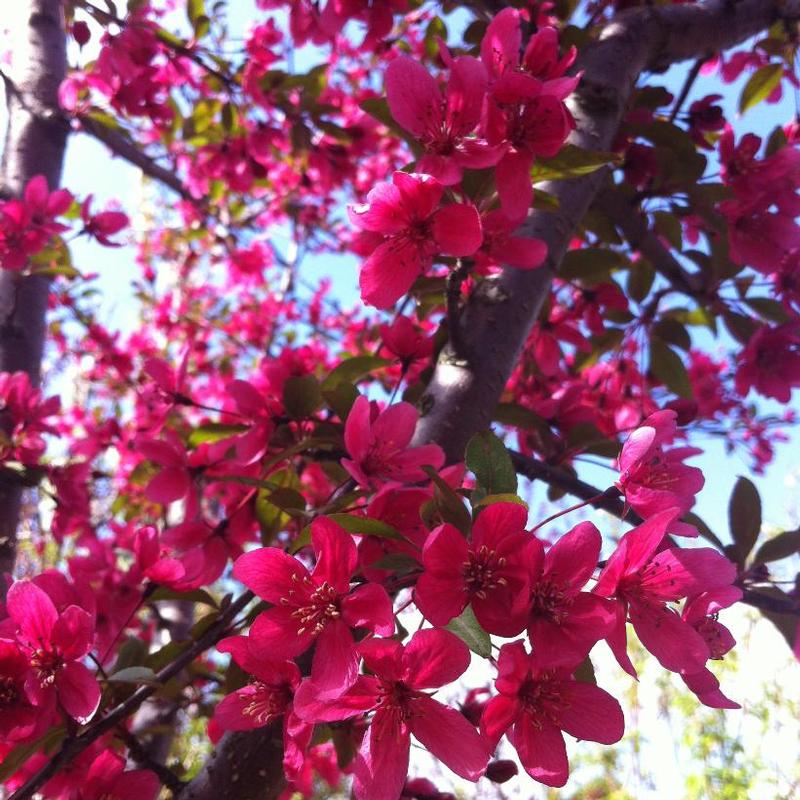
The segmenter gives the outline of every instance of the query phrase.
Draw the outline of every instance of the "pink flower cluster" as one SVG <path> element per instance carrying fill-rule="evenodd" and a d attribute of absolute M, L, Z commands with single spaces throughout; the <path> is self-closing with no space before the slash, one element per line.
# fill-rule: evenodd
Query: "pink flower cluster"
<path fill-rule="evenodd" d="M 444 48 L 441 54 L 450 72 L 445 91 L 424 67 L 410 57 L 397 56 L 386 71 L 387 100 L 393 117 L 415 140 L 422 152 L 413 173 L 395 172 L 392 184 L 381 184 L 368 193 L 366 204 L 350 207 L 350 219 L 361 232 L 357 250 L 368 255 L 359 275 L 363 300 L 380 308 L 387 308 L 409 290 L 416 279 L 430 268 L 437 256 L 474 257 L 482 268 L 503 262 L 525 270 L 539 266 L 547 254 L 541 241 L 512 234 L 531 206 L 533 195 L 530 172 L 535 158 L 556 155 L 575 124 L 563 100 L 573 91 L 580 77 L 564 77 L 575 58 L 575 48 L 559 58 L 557 32 L 545 27 L 532 36 L 520 61 L 521 33 L 519 11 L 506 8 L 491 21 L 482 40 L 480 60 L 466 55 L 453 59 Z M 460 187 L 466 170 L 493 168 L 501 211 L 477 208 Z"/>
<path fill-rule="evenodd" d="M 737 707 L 722 692 L 706 661 L 723 656 L 734 642 L 716 613 L 739 599 L 734 566 L 714 549 L 673 547 L 667 537 L 703 482 L 699 472 L 681 463 L 693 451 L 662 449 L 675 435 L 675 412 L 658 412 L 632 434 L 621 455 L 623 489 L 647 521 L 627 533 L 597 575 L 603 538 L 593 523 L 582 522 L 550 545 L 526 530 L 528 511 L 521 503 L 497 502 L 479 510 L 468 535 L 449 522 L 427 529 L 398 511 L 401 502 L 418 511 L 430 494 L 404 484 L 424 480 L 424 473 L 407 472 L 393 484 L 397 468 L 407 469 L 437 456 L 408 448 L 407 438 L 380 424 L 398 406 L 371 417 L 368 402 L 361 397 L 347 421 L 352 474 L 364 481 L 366 468 L 383 489 L 366 511 L 373 518 L 392 521 L 410 546 L 399 550 L 416 561 L 411 599 L 432 628 L 419 631 L 404 645 L 395 638 L 394 607 L 382 583 L 388 573 L 359 567 L 359 553 L 373 536 L 362 536 L 360 543 L 331 519 L 318 516 L 311 524 L 314 569 L 276 546 L 245 553 L 235 562 L 234 575 L 271 606 L 255 619 L 249 633 L 220 644 L 255 680 L 218 705 L 213 724 L 220 729 L 245 730 L 284 718 L 285 768 L 289 778 L 300 773 L 315 723 L 349 722 L 360 748 L 353 765 L 356 798 L 398 800 L 406 778 L 411 736 L 459 775 L 473 781 L 485 773 L 490 755 L 506 733 L 528 774 L 551 787 L 565 785 L 569 772 L 563 734 L 609 744 L 620 740 L 625 725 L 619 703 L 602 689 L 577 679 L 574 674 L 598 641 L 606 640 L 623 668 L 636 677 L 626 650 L 626 624 L 629 620 L 643 645 L 669 670 L 678 673 L 702 702 L 714 707 Z M 522 639 L 501 647 L 494 696 L 482 699 L 468 717 L 428 694 L 459 679 L 471 661 L 465 643 L 444 628 L 469 607 L 485 632 L 510 639 L 525 634 L 534 651 L 529 654 Z M 293 660 L 315 644 L 309 675 L 303 678 Z M 382 495 L 393 498 L 388 506 L 376 503 Z"/>

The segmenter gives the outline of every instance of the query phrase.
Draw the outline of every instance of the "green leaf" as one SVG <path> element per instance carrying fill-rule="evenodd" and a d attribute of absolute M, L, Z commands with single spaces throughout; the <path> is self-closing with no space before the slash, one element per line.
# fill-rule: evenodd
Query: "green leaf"
<path fill-rule="evenodd" d="M 324 388 L 324 383 L 322 393 L 328 407 L 342 420 L 346 419 L 355 401 L 359 395 L 357 388 L 353 384 L 343 381 L 337 384 L 331 389 Z"/>
<path fill-rule="evenodd" d="M 152 669 L 142 666 L 132 666 L 121 670 L 109 676 L 108 681 L 114 683 L 128 683 L 158 685 L 159 683 L 155 673 Z"/>
<path fill-rule="evenodd" d="M 641 259 L 636 262 L 631 264 L 626 283 L 627 292 L 634 301 L 640 303 L 647 297 L 651 290 L 657 273 L 649 260 Z"/>
<path fill-rule="evenodd" d="M 423 41 L 424 48 L 429 58 L 434 59 L 437 55 L 439 51 L 438 38 L 446 42 L 448 38 L 447 26 L 437 15 L 431 19 L 426 29 Z"/>
<path fill-rule="evenodd" d="M 781 560 L 800 553 L 800 529 L 798 530 L 781 532 L 771 539 L 767 541 L 758 548 L 753 559 L 753 564 L 759 564 Z"/>
<path fill-rule="evenodd" d="M 322 397 L 320 384 L 313 375 L 289 377 L 285 382 L 283 392 L 283 403 L 288 413 L 296 419 L 305 419 L 311 417 L 322 404 Z"/>
<path fill-rule="evenodd" d="M 159 586 L 148 598 L 149 602 L 170 601 L 184 601 L 202 604 L 217 609 L 218 605 L 215 599 L 206 591 L 202 589 L 198 589 L 184 592 L 177 591 L 164 586 Z"/>
<path fill-rule="evenodd" d="M 193 25 L 197 19 L 205 13 L 205 7 L 204 0 L 187 0 L 187 17 Z"/>
<path fill-rule="evenodd" d="M 588 655 L 573 672 L 573 676 L 577 681 L 595 684 L 597 683 L 593 665 Z"/>
<path fill-rule="evenodd" d="M 469 441 L 466 448 L 465 459 L 468 469 L 472 471 L 476 478 L 477 484 L 486 494 L 515 494 L 517 489 L 517 476 L 510 456 L 504 444 L 491 430 L 476 433 Z"/>
<path fill-rule="evenodd" d="M 775 612 L 762 608 L 760 610 L 761 614 L 771 622 L 781 634 L 789 646 L 790 650 L 794 650 L 796 644 L 798 628 L 798 619 L 796 614 Z M 792 598 L 777 587 L 760 587 L 753 592 L 756 593 L 766 595 L 780 602 L 783 601 L 790 607 L 792 602 Z"/>
<path fill-rule="evenodd" d="M 547 430 L 549 433 L 549 426 L 545 419 L 529 409 L 515 403 L 501 403 L 496 406 L 495 411 L 493 416 L 493 420 L 504 425 L 530 430 Z"/>
<path fill-rule="evenodd" d="M 534 164 L 531 171 L 531 178 L 534 183 L 551 180 L 558 180 L 583 176 L 591 173 L 608 164 L 618 165 L 622 163 L 622 158 L 619 154 L 607 152 L 586 150 L 567 143 L 556 156 L 546 159 L 538 159 Z"/>
<path fill-rule="evenodd" d="M 463 613 L 452 620 L 445 627 L 461 639 L 471 651 L 484 658 L 489 658 L 491 654 L 491 640 L 489 634 L 480 626 L 471 607 L 467 606 Z"/>
<path fill-rule="evenodd" d="M 584 248 L 576 250 L 571 250 L 565 255 L 558 276 L 566 280 L 573 279 L 583 280 L 591 284 L 607 280 L 612 270 L 621 268 L 627 264 L 626 259 L 620 254 L 611 250 L 600 248 Z"/>
<path fill-rule="evenodd" d="M 668 346 L 657 338 L 652 338 L 650 342 L 650 363 L 649 367 L 652 374 L 670 390 L 681 397 L 692 398 L 692 388 L 685 365 L 679 356 Z"/>
<path fill-rule="evenodd" d="M 406 537 L 401 534 L 398 530 L 384 522 L 373 518 L 342 513 L 327 514 L 327 518 L 334 521 L 350 533 L 358 535 L 367 535 L 399 541 L 406 541 Z"/>
<path fill-rule="evenodd" d="M 390 360 L 374 356 L 356 356 L 345 360 L 338 364 L 322 382 L 322 389 L 326 391 L 332 390 L 342 382 L 353 383 L 368 374 L 391 364 Z"/>
<path fill-rule="evenodd" d="M 713 532 L 701 517 L 692 512 L 688 512 L 682 517 L 682 521 L 695 526 L 698 530 L 700 536 L 715 545 L 719 550 L 723 550 L 724 546 L 722 542 Z"/>
<path fill-rule="evenodd" d="M 655 323 L 652 330 L 653 334 L 665 342 L 674 345 L 687 352 L 691 349 L 691 338 L 685 326 L 676 320 L 668 317 L 662 319 Z"/>
<path fill-rule="evenodd" d="M 770 63 L 758 69 L 751 75 L 742 92 L 739 102 L 739 113 L 742 114 L 768 97 L 780 83 L 784 70 L 783 63 Z"/>
<path fill-rule="evenodd" d="M 502 493 L 500 494 L 491 494 L 484 497 L 478 501 L 472 503 L 473 509 L 479 509 L 500 502 L 514 503 L 524 507 L 527 509 L 529 505 L 515 493 Z"/>
<path fill-rule="evenodd" d="M 419 562 L 412 556 L 406 553 L 388 553 L 383 555 L 368 565 L 370 568 L 388 570 L 398 573 L 406 573 L 419 568 Z"/>
<path fill-rule="evenodd" d="M 441 477 L 432 466 L 422 466 L 423 470 L 430 478 L 434 484 L 434 501 L 439 514 L 444 521 L 453 524 L 466 536 L 471 528 L 471 517 L 464 504 L 463 500 Z"/>
<path fill-rule="evenodd" d="M 410 141 L 410 134 L 395 122 L 388 105 L 386 98 L 382 97 L 380 98 L 367 98 L 360 103 L 360 108 L 366 113 L 382 124 L 402 140 Z M 416 148 L 419 148 L 415 141 Z"/>
<path fill-rule="evenodd" d="M 775 299 L 763 297 L 746 298 L 745 303 L 763 318 L 769 321 L 781 324 L 789 322 L 791 318 L 784 305 Z"/>
<path fill-rule="evenodd" d="M 278 533 L 286 528 L 294 515 L 286 512 L 289 508 L 299 511 L 305 509 L 306 504 L 305 499 L 298 490 L 301 485 L 299 478 L 293 470 L 284 469 L 270 474 L 270 480 L 278 487 L 274 490 L 260 489 L 256 495 L 255 506 L 255 514 L 261 529 L 261 545 L 269 545 Z"/>
<path fill-rule="evenodd" d="M 761 503 L 759 494 L 753 483 L 745 477 L 739 477 L 734 487 L 729 504 L 729 523 L 738 562 L 742 565 L 751 551 L 759 535 L 762 522 Z"/>
<path fill-rule="evenodd" d="M 190 448 L 195 448 L 204 443 L 215 443 L 230 438 L 247 430 L 246 426 L 211 422 L 200 426 L 191 431 L 188 438 L 188 444 Z"/>

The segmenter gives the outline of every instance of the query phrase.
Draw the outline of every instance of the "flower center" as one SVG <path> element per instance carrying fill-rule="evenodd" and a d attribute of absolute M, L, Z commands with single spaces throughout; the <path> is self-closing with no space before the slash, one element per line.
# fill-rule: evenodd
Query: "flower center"
<path fill-rule="evenodd" d="M 292 612 L 292 616 L 300 621 L 301 627 L 296 631 L 299 635 L 310 629 L 315 634 L 320 633 L 329 621 L 340 617 L 340 612 L 338 606 L 338 594 L 335 588 L 324 581 L 320 586 L 315 589 L 308 598 L 305 605 L 297 608 Z"/>
<path fill-rule="evenodd" d="M 529 677 L 521 686 L 518 695 L 524 711 L 534 726 L 540 729 L 548 722 L 558 725 L 557 709 L 565 707 L 566 703 L 560 692 L 558 683 L 552 680 L 552 673 L 545 672 L 535 678 Z"/>
<path fill-rule="evenodd" d="M 38 679 L 43 686 L 54 685 L 56 673 L 65 665 L 64 659 L 58 651 L 39 649 L 34 651 L 31 656 L 31 667 L 36 671 Z"/>
<path fill-rule="evenodd" d="M 20 695 L 16 681 L 10 676 L 0 678 L 0 708 L 12 706 L 18 699 Z"/>
<path fill-rule="evenodd" d="M 378 708 L 395 714 L 400 722 L 406 722 L 412 715 L 410 701 L 419 693 L 411 689 L 403 681 L 387 681 L 381 683 L 377 701 Z"/>
<path fill-rule="evenodd" d="M 469 551 L 468 560 L 462 564 L 462 573 L 464 577 L 467 592 L 471 595 L 475 595 L 481 599 L 486 599 L 488 591 L 507 584 L 506 579 L 497 574 L 506 566 L 506 558 L 497 556 L 496 551 L 488 549 L 484 544 L 476 551 Z"/>
<path fill-rule="evenodd" d="M 254 681 L 252 685 L 253 691 L 250 702 L 243 709 L 243 713 L 247 716 L 254 718 L 259 724 L 266 725 L 278 716 L 284 713 L 289 700 L 288 692 L 279 690 L 269 686 L 260 681 Z"/>
<path fill-rule="evenodd" d="M 563 585 L 557 584 L 550 580 L 541 580 L 531 588 L 530 600 L 532 604 L 531 617 L 541 617 L 559 625 L 568 614 L 566 609 L 573 603 L 573 598 L 566 596 Z"/>

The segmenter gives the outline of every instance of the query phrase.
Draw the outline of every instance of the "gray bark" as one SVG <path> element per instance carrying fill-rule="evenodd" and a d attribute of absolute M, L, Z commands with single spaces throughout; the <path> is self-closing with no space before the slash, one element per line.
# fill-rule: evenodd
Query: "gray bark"
<path fill-rule="evenodd" d="M 0 170 L 0 193 L 4 198 L 19 197 L 31 177 L 43 174 L 52 190 L 58 186 L 61 176 L 67 129 L 57 112 L 57 90 L 66 73 L 66 47 L 62 0 L 14 0 L 26 10 L 18 15 L 23 27 L 13 32 L 13 62 L 6 86 L 8 121 Z M 38 385 L 44 344 L 49 280 L 40 276 L 22 277 L 10 271 L 0 270 L 0 371 L 25 371 L 34 385 Z M 19 518 L 22 488 L 0 475 L 0 575 L 13 570 L 16 553 L 16 534 Z M 5 594 L 5 582 L 0 579 L 0 598 Z"/>

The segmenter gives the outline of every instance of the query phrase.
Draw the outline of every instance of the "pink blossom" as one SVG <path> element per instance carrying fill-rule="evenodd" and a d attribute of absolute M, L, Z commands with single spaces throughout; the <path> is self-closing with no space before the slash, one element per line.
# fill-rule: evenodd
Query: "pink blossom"
<path fill-rule="evenodd" d="M 411 404 L 403 402 L 392 405 L 380 412 L 376 403 L 360 395 L 354 403 L 346 421 L 344 435 L 346 447 L 351 459 L 342 459 L 342 465 L 362 486 L 376 488 L 386 481 L 415 482 L 425 480 L 427 476 L 421 467 L 427 465 L 439 470 L 444 464 L 444 454 L 440 447 L 433 444 L 410 448 L 419 413 Z"/>
<path fill-rule="evenodd" d="M 664 450 L 664 446 L 673 440 L 677 432 L 677 413 L 673 410 L 662 410 L 650 415 L 642 424 L 633 431 L 624 444 L 619 459 L 620 479 L 617 484 L 625 495 L 626 501 L 640 516 L 647 517 L 661 510 L 673 507 L 679 509 L 681 514 L 686 513 L 694 504 L 696 495 L 704 485 L 704 478 L 700 469 L 685 465 L 682 459 L 703 453 L 700 449 L 687 447 Z"/>
<path fill-rule="evenodd" d="M 479 169 L 494 166 L 503 154 L 503 146 L 490 147 L 485 141 L 468 137 L 479 124 L 487 82 L 486 70 L 479 60 L 464 55 L 452 61 L 446 95 L 443 97 L 435 80 L 420 63 L 406 56 L 399 56 L 390 63 L 386 73 L 387 100 L 394 119 L 419 140 L 426 152 L 416 165 L 417 172 L 430 174 L 446 187 L 460 182 L 463 168 Z"/>
<path fill-rule="evenodd" d="M 47 721 L 48 716 L 30 702 L 25 691 L 25 685 L 30 669 L 29 660 L 15 642 L 0 639 L 0 695 L 0 742 L 17 741 L 30 737 L 41 721 Z"/>
<path fill-rule="evenodd" d="M 399 800 L 408 769 L 411 733 L 434 755 L 458 775 L 475 782 L 484 771 L 489 758 L 489 748 L 471 724 L 457 711 L 431 698 L 426 690 L 435 689 L 456 680 L 468 668 L 470 656 L 466 645 L 454 635 L 442 629 L 426 629 L 416 632 L 405 647 L 397 640 L 373 639 L 361 643 L 360 650 L 366 666 L 372 674 L 360 677 L 346 693 L 335 699 L 321 699 L 312 684 L 304 681 L 294 698 L 297 714 L 309 721 L 335 721 L 352 718 L 370 710 L 375 713 L 354 765 L 356 800 Z"/>
<path fill-rule="evenodd" d="M 376 584 L 363 585 L 351 590 L 350 582 L 357 565 L 357 550 L 350 534 L 334 522 L 324 517 L 317 517 L 312 524 L 311 533 L 316 565 L 311 573 L 300 561 L 277 548 L 265 547 L 244 554 L 234 564 L 233 575 L 263 599 L 275 605 L 258 616 L 250 631 L 252 653 L 272 661 L 291 659 L 304 652 L 316 641 L 311 673 L 314 690 L 322 697 L 336 696 L 352 685 L 357 676 L 358 658 L 351 628 L 363 628 L 382 635 L 390 635 L 395 631 L 391 601 L 383 588 Z"/>
<path fill-rule="evenodd" d="M 792 389 L 800 385 L 800 329 L 797 324 L 789 323 L 784 325 L 772 327 L 767 325 L 759 328 L 751 337 L 746 346 L 738 356 L 738 364 L 735 376 L 735 389 L 743 398 L 752 389 L 766 397 L 771 397 L 783 403 L 790 402 Z"/>
<path fill-rule="evenodd" d="M 453 525 L 445 524 L 433 529 L 425 544 L 422 555 L 424 571 L 417 582 L 414 593 L 415 603 L 426 618 L 434 625 L 445 625 L 471 605 L 477 619 L 486 631 L 504 636 L 517 635 L 524 626 L 528 584 L 524 562 L 526 548 L 534 541 L 525 531 L 527 509 L 515 503 L 495 503 L 482 510 L 473 526 L 470 541 Z"/>
<path fill-rule="evenodd" d="M 561 666 L 550 664 L 547 653 L 528 654 L 522 641 L 503 645 L 498 660 L 498 675 L 495 684 L 499 694 L 488 702 L 481 718 L 481 732 L 494 746 L 507 731 L 509 740 L 515 748 L 526 772 L 537 781 L 553 787 L 564 786 L 570 774 L 563 731 L 579 739 L 611 744 L 621 740 L 624 730 L 624 717 L 618 702 L 606 692 L 593 684 L 577 681 L 571 676 L 577 665 Z"/>
<path fill-rule="evenodd" d="M 720 660 L 736 643 L 730 631 L 717 618 L 719 612 L 742 599 L 742 590 L 734 586 L 725 586 L 687 599 L 682 614 L 682 619 L 691 625 L 704 639 L 708 647 L 711 659 Z M 697 672 L 680 675 L 688 687 L 697 696 L 699 701 L 708 707 L 733 709 L 740 708 L 739 704 L 729 699 L 721 692 L 719 682 L 710 670 L 705 668 Z"/>
<path fill-rule="evenodd" d="M 80 793 L 81 800 L 155 800 L 160 790 L 160 782 L 156 774 L 149 770 L 125 770 L 126 760 L 122 756 L 107 750 L 95 758 L 90 767 Z"/>
<path fill-rule="evenodd" d="M 25 692 L 31 703 L 47 712 L 56 702 L 70 716 L 83 725 L 94 715 L 100 701 L 100 689 L 94 676 L 81 661 L 91 649 L 94 634 L 92 617 L 77 605 L 70 605 L 60 612 L 48 594 L 34 582 L 18 581 L 10 587 L 7 598 L 7 612 L 16 629 L 15 637 L 32 670 L 25 681 Z"/>
<path fill-rule="evenodd" d="M 473 205 L 455 203 L 438 208 L 444 191 L 443 185 L 429 175 L 394 172 L 392 184 L 381 183 L 369 192 L 366 204 L 349 207 L 350 219 L 360 230 L 382 235 L 383 240 L 362 265 L 360 276 L 361 295 L 364 301 L 379 308 L 387 308 L 408 291 L 415 280 L 431 266 L 436 255 L 471 256 L 480 246 L 482 237 L 479 213 Z"/>
<path fill-rule="evenodd" d="M 710 656 L 710 651 L 703 637 L 667 604 L 688 596 L 729 586 L 736 577 L 736 570 L 733 564 L 716 550 L 709 548 L 671 548 L 659 550 L 667 530 L 678 516 L 678 509 L 672 508 L 654 514 L 639 526 L 625 534 L 600 575 L 594 591 L 601 596 L 614 597 L 617 603 L 616 625 L 607 639 L 620 665 L 634 677 L 636 672 L 626 653 L 626 622 L 629 612 L 632 625 L 644 647 L 654 655 L 665 669 L 685 674 L 701 672 Z"/>
<path fill-rule="evenodd" d="M 545 554 L 542 542 L 534 537 L 528 552 L 530 558 L 529 569 L 530 591 L 527 609 L 528 616 L 526 626 L 531 642 L 538 652 L 545 653 L 551 664 L 577 664 L 587 655 L 595 643 L 610 633 L 615 619 L 614 604 L 598 595 L 582 591 L 597 566 L 603 540 L 597 528 L 591 522 L 583 522 L 559 538 Z"/>
<path fill-rule="evenodd" d="M 300 670 L 294 662 L 267 660 L 258 655 L 258 647 L 253 648 L 253 640 L 244 636 L 234 636 L 221 641 L 216 648 L 221 652 L 230 654 L 239 666 L 253 677 L 250 683 L 225 697 L 215 708 L 213 720 L 220 729 L 238 731 L 251 730 L 265 726 L 282 717 L 283 721 L 284 755 L 283 762 L 286 778 L 293 781 L 304 765 L 306 752 L 313 732 L 313 726 L 298 718 L 292 707 L 294 693 L 300 683 Z"/>

